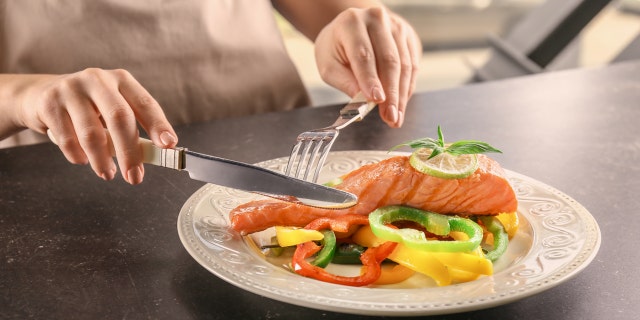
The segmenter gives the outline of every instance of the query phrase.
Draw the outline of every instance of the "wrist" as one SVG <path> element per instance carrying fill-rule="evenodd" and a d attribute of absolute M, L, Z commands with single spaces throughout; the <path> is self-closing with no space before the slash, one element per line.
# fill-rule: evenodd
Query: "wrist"
<path fill-rule="evenodd" d="M 49 77 L 48 75 L 16 74 L 0 74 L 0 139 L 3 139 L 27 128 L 31 128 L 37 131 L 42 131 L 44 127 L 38 124 L 39 121 L 35 115 L 29 115 L 29 109 L 32 103 L 26 101 L 30 91 L 38 85 L 45 77 Z M 30 120 L 29 117 L 35 118 Z"/>

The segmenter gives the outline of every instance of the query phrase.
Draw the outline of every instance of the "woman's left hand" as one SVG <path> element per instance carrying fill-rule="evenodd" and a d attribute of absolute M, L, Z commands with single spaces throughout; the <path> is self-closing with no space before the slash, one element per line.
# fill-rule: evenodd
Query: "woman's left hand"
<path fill-rule="evenodd" d="M 315 41 L 315 52 L 319 72 L 324 81 L 353 97 L 361 90 L 367 99 L 378 103 L 381 117 L 390 127 L 400 127 L 403 123 L 407 102 L 415 89 L 416 75 L 422 51 L 421 42 L 415 31 L 403 18 L 383 7 L 374 7 L 363 9 L 348 9 L 339 14 L 336 18 L 322 29 Z"/>

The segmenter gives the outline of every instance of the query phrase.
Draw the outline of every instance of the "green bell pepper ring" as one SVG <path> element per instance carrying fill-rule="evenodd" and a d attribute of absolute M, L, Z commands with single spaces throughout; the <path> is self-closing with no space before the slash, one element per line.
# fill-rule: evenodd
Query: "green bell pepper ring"
<path fill-rule="evenodd" d="M 321 231 L 324 236 L 325 237 L 321 240 L 322 244 L 322 248 L 316 255 L 314 259 L 310 264 L 323 268 L 325 268 L 332 260 L 336 251 L 336 237 L 334 232 L 330 229 L 326 229 Z"/>
<path fill-rule="evenodd" d="M 493 249 L 485 253 L 485 257 L 493 262 L 503 255 L 507 248 L 509 240 L 508 235 L 503 226 L 497 218 L 493 217 L 481 217 L 480 219 L 488 231 L 492 233 L 493 237 Z"/>
<path fill-rule="evenodd" d="M 315 259 L 309 264 L 323 268 L 330 263 L 335 254 L 336 246 L 336 237 L 334 231 L 343 232 L 347 232 L 353 225 L 365 225 L 369 222 L 366 216 L 351 214 L 346 214 L 344 215 L 333 218 L 322 217 L 314 220 L 305 226 L 305 229 L 316 230 L 322 230 L 323 236 L 322 247 L 317 254 Z"/>
<path fill-rule="evenodd" d="M 333 257 L 332 263 L 341 264 L 361 264 L 360 256 L 365 252 L 366 248 L 360 245 L 353 243 L 348 243 L 344 242 L 337 245 L 335 253 Z"/>
<path fill-rule="evenodd" d="M 387 206 L 375 210 L 369 216 L 369 220 L 372 231 L 376 236 L 385 240 L 401 243 L 411 248 L 427 251 L 438 252 L 469 252 L 475 249 L 480 245 L 483 235 L 483 230 L 478 224 L 468 219 L 455 216 L 442 215 L 428 211 L 408 207 L 398 206 Z M 416 222 L 426 228 L 426 230 L 434 234 L 443 236 L 448 234 L 452 231 L 459 231 L 465 233 L 470 239 L 462 241 L 456 240 L 452 241 L 432 240 L 428 240 L 423 232 L 412 228 L 395 229 L 386 225 L 399 221 L 408 221 Z"/>

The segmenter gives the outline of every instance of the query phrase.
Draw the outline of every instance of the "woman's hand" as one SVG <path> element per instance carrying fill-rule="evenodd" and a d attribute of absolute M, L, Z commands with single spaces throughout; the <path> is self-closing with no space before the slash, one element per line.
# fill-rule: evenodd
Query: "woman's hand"
<path fill-rule="evenodd" d="M 416 75 L 422 48 L 419 38 L 411 26 L 402 18 L 383 7 L 375 7 L 364 9 L 347 9 L 341 13 L 320 31 L 315 41 L 315 51 L 319 72 L 324 81 L 353 97 L 360 91 L 370 100 L 378 103 L 381 117 L 390 127 L 400 127 L 403 122 L 407 102 L 415 89 Z"/>
<path fill-rule="evenodd" d="M 119 166 L 125 180 L 132 184 L 142 183 L 144 173 L 141 150 L 137 142 L 139 135 L 137 125 L 138 121 L 157 146 L 165 148 L 174 147 L 177 142 L 177 137 L 159 105 L 155 100 L 130 73 L 124 70 L 107 70 L 91 68 L 73 74 L 61 75 L 27 75 L 30 81 L 21 81 L 28 84 L 24 90 L 17 115 L 17 122 L 20 126 L 30 128 L 44 134 L 49 128 L 64 155 L 71 163 L 78 164 L 89 163 L 96 174 L 105 180 L 113 179 L 117 171 L 108 146 L 108 138 L 105 128 L 110 132 Z"/>

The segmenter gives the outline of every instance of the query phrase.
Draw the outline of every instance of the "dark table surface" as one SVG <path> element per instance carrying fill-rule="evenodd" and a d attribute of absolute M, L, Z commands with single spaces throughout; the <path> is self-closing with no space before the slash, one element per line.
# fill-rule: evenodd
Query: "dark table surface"
<path fill-rule="evenodd" d="M 0 318 L 79 319 L 356 319 L 364 316 L 342 314 L 291 305 L 250 293 L 227 283 L 204 269 L 187 253 L 178 236 L 176 222 L 181 207 L 204 183 L 191 180 L 181 172 L 147 165 L 143 185 L 129 186 L 120 178 L 107 183 L 96 177 L 89 167 L 70 165 L 52 143 L 0 150 Z M 506 168 L 539 180 L 568 194 L 588 209 L 598 222 L 602 232 L 602 243 L 599 253 L 587 268 L 571 279 L 546 291 L 505 305 L 478 311 L 441 316 L 446 319 L 635 319 L 640 312 L 640 283 L 638 242 L 640 190 L 640 63 L 631 62 L 595 69 L 566 71 L 474 85 L 443 91 L 416 94 L 411 101 L 405 124 L 402 129 L 388 129 L 374 112 L 367 119 L 344 130 L 332 150 L 385 150 L 404 140 L 435 135 L 436 126 L 441 124 L 449 141 L 470 138 L 491 142 L 505 153 L 492 155 Z M 332 123 L 340 106 L 329 106 L 282 113 L 273 113 L 177 127 L 181 145 L 197 151 L 248 162 L 256 162 L 288 155 L 295 136 L 302 131 Z"/>

